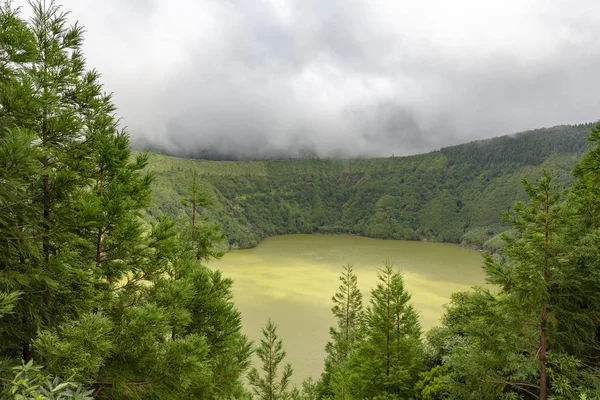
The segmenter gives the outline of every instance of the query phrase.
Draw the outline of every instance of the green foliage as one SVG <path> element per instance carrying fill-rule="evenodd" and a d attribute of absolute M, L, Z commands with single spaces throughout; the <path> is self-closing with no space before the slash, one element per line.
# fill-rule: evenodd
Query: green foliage
<path fill-rule="evenodd" d="M 318 382 L 309 377 L 302 382 L 301 389 L 294 387 L 290 392 L 289 396 L 288 396 L 290 400 L 318 400 Z"/>
<path fill-rule="evenodd" d="M 402 398 L 435 399 L 599 398 L 600 394 L 600 251 L 600 124 L 591 130 L 592 148 L 575 167 L 576 182 L 566 194 L 561 190 L 573 180 L 567 173 L 588 147 L 582 139 L 589 125 L 559 127 L 457 146 L 419 156 L 364 160 L 301 160 L 210 163 L 129 152 L 129 135 L 119 127 L 111 96 L 104 94 L 98 72 L 86 70 L 81 26 L 68 26 L 65 12 L 53 2 L 34 1 L 29 22 L 9 3 L 0 4 L 0 353 L 2 357 L 2 399 L 88 399 L 92 395 L 104 399 L 250 398 L 243 384 L 254 348 L 241 331 L 241 316 L 233 304 L 232 281 L 202 264 L 227 248 L 255 246 L 265 236 L 286 233 L 349 233 L 385 238 L 445 241 L 487 247 L 500 254 L 486 256 L 485 267 L 490 287 L 453 295 L 441 325 L 428 333 L 426 346 L 421 341 L 421 327 L 400 273 L 388 265 L 380 271 L 365 314 L 352 266 L 345 267 L 332 309 L 335 319 L 321 381 L 305 380 L 301 389 L 288 390 L 292 369 L 288 363 L 279 369 L 286 355 L 273 322 L 269 320 L 256 353 L 262 363 L 263 377 L 254 367 L 246 377 L 259 399 L 398 399 Z M 523 197 L 518 188 L 522 179 L 529 202 L 517 202 L 512 216 L 500 223 L 497 216 Z M 552 170 L 560 186 L 544 170 Z M 34 355 L 45 367 L 33 365 Z"/>
<path fill-rule="evenodd" d="M 192 398 L 242 398 L 248 395 L 242 384 L 252 351 L 251 344 L 241 332 L 241 316 L 232 303 L 231 281 L 201 263 L 217 253 L 218 229 L 200 220 L 198 224 L 157 216 L 149 223 L 144 220 L 149 202 L 152 176 L 142 171 L 148 164 L 147 154 L 130 155 L 128 134 L 120 129 L 111 97 L 104 94 L 97 71 L 86 71 L 81 47 L 83 28 L 67 24 L 66 13 L 53 2 L 32 2 L 32 19 L 27 22 L 7 2 L 0 6 L 0 99 L 0 353 L 6 361 L 2 369 L 35 359 L 44 365 L 44 377 L 32 377 L 33 366 L 17 377 L 16 385 L 1 380 L 2 388 L 38 398 L 70 398 L 66 391 L 76 387 L 59 380 L 75 380 L 93 388 L 96 397 L 113 399 Z M 209 205 L 199 200 L 200 181 L 192 198 L 199 206 Z M 58 377 L 46 384 L 46 376 Z"/>
<path fill-rule="evenodd" d="M 325 350 L 327 354 L 325 362 L 325 369 L 322 375 L 319 387 L 319 393 L 321 397 L 331 396 L 336 399 L 343 399 L 348 398 L 349 385 L 348 378 L 350 372 L 348 363 L 351 356 L 363 338 L 364 330 L 364 315 L 362 303 L 362 296 L 357 285 L 357 277 L 354 273 L 352 265 L 347 265 L 343 269 L 340 279 L 341 284 L 332 299 L 334 304 L 332 311 L 338 326 L 330 328 L 331 341 L 327 343 Z"/>
<path fill-rule="evenodd" d="M 304 398 L 304 400 L 315 400 L 317 399 L 318 389 L 318 382 L 313 380 L 310 376 L 302 382 L 302 394 Z"/>
<path fill-rule="evenodd" d="M 153 190 L 153 199 L 156 206 L 149 211 L 152 216 L 161 210 L 174 217 L 183 213 L 178 206 L 181 193 L 188 193 L 192 171 L 196 171 L 204 184 L 205 193 L 214 201 L 214 207 L 202 211 L 207 223 L 220 223 L 226 236 L 225 245 L 230 248 L 244 248 L 256 246 L 266 236 L 294 233 L 355 234 L 379 238 L 440 241 L 499 250 L 500 241 L 491 239 L 510 228 L 509 224 L 500 220 L 498 216 L 508 210 L 516 200 L 525 200 L 520 184 L 522 177 L 533 180 L 540 177 L 543 169 L 554 172 L 558 181 L 569 185 L 574 179 L 569 173 L 588 147 L 585 138 L 591 125 L 577 125 L 537 130 L 516 135 L 465 144 L 422 155 L 373 159 L 331 160 L 308 159 L 255 161 L 215 161 L 189 160 L 152 154 L 148 169 L 156 178 Z"/>
<path fill-rule="evenodd" d="M 11 293 L 4 293 L 0 292 L 0 317 L 5 314 L 10 314 L 14 311 L 15 304 L 18 300 L 21 294 L 17 292 Z"/>
<path fill-rule="evenodd" d="M 71 376 L 79 382 L 86 381 L 97 372 L 107 356 L 109 356 L 115 345 L 112 340 L 112 323 L 106 316 L 95 314 L 83 315 L 78 321 L 63 324 L 55 331 L 42 331 L 33 343 L 42 359 L 46 360 L 47 368 L 60 376 Z"/>
<path fill-rule="evenodd" d="M 365 338 L 350 359 L 351 379 L 351 393 L 354 398 L 402 398 L 412 395 L 417 378 L 423 367 L 423 351 L 420 339 L 421 331 L 417 313 L 409 303 L 410 295 L 405 291 L 402 275 L 387 263 L 379 272 L 377 286 L 372 290 L 370 304 L 366 314 Z"/>
<path fill-rule="evenodd" d="M 80 384 L 69 381 L 61 381 L 56 377 L 53 379 L 44 374 L 39 366 L 34 365 L 32 360 L 27 363 L 13 368 L 15 375 L 0 394 L 0 399 L 7 400 L 91 400 L 93 391 L 84 389 Z"/>
<path fill-rule="evenodd" d="M 472 293 L 459 293 L 455 294 L 444 318 L 445 342 L 442 350 L 444 366 L 449 369 L 446 378 L 446 389 L 452 397 L 468 399 L 499 399 L 506 393 L 526 394 L 530 384 L 534 384 L 539 364 L 530 351 L 537 348 L 536 332 L 539 326 L 531 323 L 527 318 L 533 313 L 514 303 L 504 302 L 486 289 L 481 288 Z"/>
<path fill-rule="evenodd" d="M 564 194 L 545 172 L 535 185 L 523 180 L 524 188 L 529 197 L 528 203 L 518 202 L 514 208 L 514 216 L 508 214 L 506 219 L 513 227 L 512 234 L 502 236 L 505 243 L 502 256 L 486 255 L 485 266 L 488 282 L 496 286 L 496 291 L 480 288 L 473 293 L 455 293 L 443 319 L 443 326 L 430 333 L 431 360 L 439 366 L 437 373 L 441 375 L 434 385 L 452 398 L 471 399 L 525 398 L 560 399 L 593 398 L 600 394 L 600 381 L 598 377 L 598 321 L 597 294 L 600 289 L 598 255 L 596 243 L 600 222 L 594 209 L 598 203 L 598 144 L 583 159 L 575 170 L 577 180 L 563 202 Z M 421 391 L 431 385 L 423 381 L 417 387 Z"/>
<path fill-rule="evenodd" d="M 182 202 L 182 205 L 190 209 L 191 218 L 190 231 L 191 242 L 196 252 L 196 258 L 203 260 L 207 260 L 213 257 L 220 257 L 223 253 L 218 247 L 219 243 L 223 240 L 223 235 L 219 224 L 211 223 L 206 216 L 202 216 L 202 220 L 197 219 L 197 213 L 200 217 L 202 210 L 212 205 L 212 201 L 209 194 L 203 191 L 206 185 L 202 185 L 198 177 L 196 170 L 192 170 L 192 180 L 185 197 Z"/>
<path fill-rule="evenodd" d="M 282 340 L 278 338 L 276 331 L 277 325 L 269 319 L 262 331 L 263 337 L 260 344 L 255 351 L 262 363 L 262 369 L 264 376 L 260 376 L 257 368 L 252 368 L 248 376 L 249 383 L 258 399 L 263 400 L 274 400 L 285 399 L 288 395 L 287 389 L 293 372 L 291 364 L 287 363 L 283 367 L 280 378 L 278 375 L 279 366 L 284 359 L 286 355 L 283 345 Z"/>
<path fill-rule="evenodd" d="M 565 280 L 555 298 L 561 310 L 565 310 L 562 318 L 568 317 L 572 310 L 581 310 L 571 317 L 578 318 L 569 318 L 570 324 L 560 328 L 560 336 L 566 339 L 573 336 L 582 339 L 573 351 L 578 356 L 589 362 L 598 352 L 600 341 L 600 304 L 596 299 L 600 284 L 600 254 L 597 250 L 600 237 L 600 123 L 591 132 L 590 141 L 595 145 L 583 158 L 574 171 L 577 180 L 569 194 L 562 210 L 567 226 L 563 239 L 569 250 L 569 262 L 563 266 Z M 599 366 L 598 359 L 592 365 Z"/>
<path fill-rule="evenodd" d="M 415 399 L 420 400 L 441 400 L 446 398 L 447 394 L 444 388 L 442 378 L 445 374 L 445 369 L 442 365 L 437 365 L 430 370 L 419 374 L 420 379 L 415 386 Z"/>

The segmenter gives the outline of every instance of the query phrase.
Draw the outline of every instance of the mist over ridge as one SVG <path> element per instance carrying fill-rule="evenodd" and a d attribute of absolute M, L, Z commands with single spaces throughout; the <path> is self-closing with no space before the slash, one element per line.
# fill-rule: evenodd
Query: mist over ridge
<path fill-rule="evenodd" d="M 339 151 L 328 154 L 320 153 L 315 145 L 289 149 L 267 149 L 255 147 L 239 152 L 234 146 L 233 150 L 218 147 L 204 148 L 179 148 L 175 146 L 168 147 L 162 144 L 154 144 L 146 140 L 134 140 L 132 144 L 133 150 L 148 151 L 173 157 L 219 161 L 271 160 L 320 158 L 325 159 L 342 159 L 373 158 L 401 156 L 410 156 L 428 153 L 453 148 L 463 148 L 474 146 L 484 148 L 496 145 L 501 141 L 520 138 L 529 135 L 535 136 L 546 135 L 560 136 L 563 130 L 568 130 L 575 127 L 592 128 L 593 122 L 573 125 L 560 125 L 535 129 L 489 138 L 453 144 L 428 151 L 418 152 L 410 154 L 371 154 L 365 153 L 349 154 Z M 563 140 L 571 140 L 568 134 Z"/>
<path fill-rule="evenodd" d="M 100 70 L 106 90 L 113 93 L 118 112 L 137 146 L 166 149 L 171 155 L 205 151 L 233 158 L 303 157 L 314 154 L 321 157 L 387 156 L 421 153 L 464 142 L 542 127 L 600 119 L 600 74 L 600 3 L 595 0 L 581 0 L 576 7 L 564 1 L 511 0 L 499 2 L 425 0 L 420 2 L 345 0 L 222 0 L 149 0 L 123 1 L 60 0 L 66 10 L 86 28 L 84 49 L 89 67 Z"/>

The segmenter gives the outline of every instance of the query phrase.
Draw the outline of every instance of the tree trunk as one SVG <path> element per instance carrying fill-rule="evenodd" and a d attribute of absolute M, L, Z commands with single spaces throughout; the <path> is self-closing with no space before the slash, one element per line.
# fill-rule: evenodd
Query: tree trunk
<path fill-rule="evenodd" d="M 29 343 L 24 343 L 22 347 L 22 356 L 25 364 L 29 362 L 31 359 L 31 349 Z"/>
<path fill-rule="evenodd" d="M 43 208 L 44 228 L 45 234 L 43 240 L 43 251 L 46 263 L 48 263 L 50 258 L 50 241 L 49 237 L 50 225 L 50 200 L 50 179 L 48 175 L 44 175 L 43 178 Z"/>
<path fill-rule="evenodd" d="M 547 364 L 547 331 L 547 305 L 546 292 L 548 285 L 549 237 L 549 201 L 550 194 L 548 190 L 546 190 L 545 213 L 545 231 L 544 252 L 543 277 L 545 289 L 543 293 L 540 326 L 540 348 L 539 352 L 540 366 L 540 391 L 539 400 L 547 400 L 547 391 L 548 387 L 547 382 L 546 368 Z"/>
<path fill-rule="evenodd" d="M 100 264 L 102 252 L 102 243 L 103 229 L 100 227 L 98 230 L 97 238 L 96 255 L 95 260 L 98 267 Z M 103 197 L 103 186 L 104 170 L 102 165 L 100 168 L 100 174 L 98 188 L 98 193 L 99 197 Z"/>
<path fill-rule="evenodd" d="M 102 250 L 101 244 L 102 240 L 102 228 L 99 228 L 98 230 L 97 239 L 96 254 L 95 261 L 98 267 L 100 265 Z"/>
<path fill-rule="evenodd" d="M 349 329 L 350 307 L 351 285 L 351 278 L 348 272 L 346 279 L 347 279 L 346 288 L 346 294 L 347 302 L 346 307 L 345 336 L 344 356 L 344 360 L 347 360 L 350 346 L 349 339 Z"/>
<path fill-rule="evenodd" d="M 547 313 L 547 305 L 545 301 L 542 306 L 541 316 L 540 331 L 540 393 L 539 400 L 547 400 L 547 385 L 546 366 L 547 362 L 546 358 L 546 346 L 547 348 L 546 339 Z"/>
<path fill-rule="evenodd" d="M 196 207 L 196 199 L 194 194 L 194 197 L 192 201 L 192 239 L 195 240 L 195 225 Z"/>
<path fill-rule="evenodd" d="M 386 330 L 386 353 L 387 351 L 386 358 L 386 377 L 389 377 L 390 373 L 390 328 L 391 330 L 390 323 L 390 297 L 391 287 L 389 271 L 388 271 L 386 300 L 387 302 L 386 307 L 387 307 Z M 386 392 L 388 391 L 387 384 L 386 385 Z"/>

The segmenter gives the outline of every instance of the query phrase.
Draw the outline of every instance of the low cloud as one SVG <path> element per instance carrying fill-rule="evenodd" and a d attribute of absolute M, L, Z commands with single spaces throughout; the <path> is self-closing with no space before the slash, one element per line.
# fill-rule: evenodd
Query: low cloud
<path fill-rule="evenodd" d="M 63 0 L 64 7 L 87 28 L 85 51 L 90 66 L 100 70 L 107 90 L 114 92 L 114 99 L 135 143 L 157 146 L 182 154 L 197 154 L 203 150 L 233 157 L 390 155 L 418 153 L 461 142 L 545 126 L 593 121 L 600 118 L 600 3 L 595 0 L 582 0 L 575 6 L 568 1 L 510 0 L 499 2 L 426 0 L 419 2 L 388 0 L 170 0 L 103 1 Z"/>

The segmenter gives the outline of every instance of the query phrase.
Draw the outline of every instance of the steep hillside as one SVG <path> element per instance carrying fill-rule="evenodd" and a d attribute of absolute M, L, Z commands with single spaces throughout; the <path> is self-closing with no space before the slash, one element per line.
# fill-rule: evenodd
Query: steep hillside
<path fill-rule="evenodd" d="M 501 221 L 502 214 L 524 195 L 520 183 L 521 178 L 535 179 L 543 169 L 554 172 L 558 181 L 568 186 L 572 181 L 571 170 L 588 147 L 587 138 L 591 124 L 542 129 L 445 148 L 427 154 L 403 157 L 339 160 L 310 159 L 253 161 L 210 161 L 183 159 L 151 154 L 149 169 L 155 174 L 154 206 L 149 212 L 152 216 L 162 211 L 174 216 L 186 212 L 180 202 L 190 184 L 193 170 L 199 172 L 206 195 L 213 200 L 213 205 L 202 212 L 207 220 L 219 222 L 224 228 L 228 247 L 253 247 L 266 236 L 288 233 L 358 234 L 370 237 L 451 242 L 477 246 L 494 244 L 494 236 L 508 228 Z"/>

